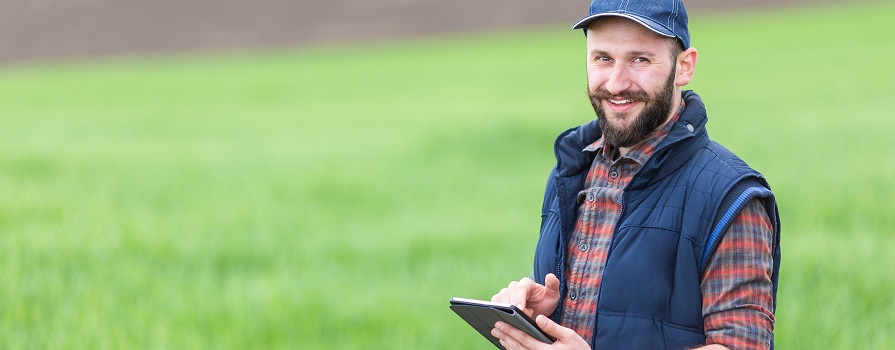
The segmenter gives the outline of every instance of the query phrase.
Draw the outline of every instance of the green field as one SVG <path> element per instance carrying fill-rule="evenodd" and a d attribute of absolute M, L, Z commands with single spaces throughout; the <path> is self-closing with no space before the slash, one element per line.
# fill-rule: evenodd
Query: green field
<path fill-rule="evenodd" d="M 594 118 L 584 94 L 583 36 L 562 26 L 484 35 L 467 35 L 253 53 L 105 59 L 80 62 L 6 65 L 0 74 L 0 348 L 319 349 L 488 349 L 492 347 L 447 308 L 450 296 L 488 298 L 508 282 L 530 273 L 544 180 L 553 160 L 551 146 L 556 133 Z M 693 88 L 707 101 L 710 134 L 767 176 L 778 197 L 783 223 L 783 254 L 776 333 L 778 349 L 895 349 L 895 189 L 895 124 L 891 104 L 895 99 L 894 2 L 872 2 L 843 5 L 801 6 L 779 11 L 692 15 L 693 44 L 701 53 Z"/>

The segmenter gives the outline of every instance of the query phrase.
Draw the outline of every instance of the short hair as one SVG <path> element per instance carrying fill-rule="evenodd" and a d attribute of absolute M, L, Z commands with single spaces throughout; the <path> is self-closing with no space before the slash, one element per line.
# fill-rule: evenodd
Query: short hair
<path fill-rule="evenodd" d="M 684 51 L 684 48 L 682 42 L 676 38 L 669 38 L 668 40 L 670 48 L 671 57 L 673 61 L 676 61 L 678 56 Z"/>

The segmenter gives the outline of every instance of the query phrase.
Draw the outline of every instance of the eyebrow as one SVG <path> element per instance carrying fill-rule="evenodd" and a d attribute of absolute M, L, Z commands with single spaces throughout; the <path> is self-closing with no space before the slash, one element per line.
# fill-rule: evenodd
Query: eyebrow
<path fill-rule="evenodd" d="M 634 50 L 625 52 L 625 55 L 629 57 L 637 57 L 641 56 L 648 57 L 652 58 L 658 56 L 652 52 L 644 51 Z M 606 51 L 595 49 L 590 52 L 591 57 L 599 55 L 604 56 L 612 56 Z"/>

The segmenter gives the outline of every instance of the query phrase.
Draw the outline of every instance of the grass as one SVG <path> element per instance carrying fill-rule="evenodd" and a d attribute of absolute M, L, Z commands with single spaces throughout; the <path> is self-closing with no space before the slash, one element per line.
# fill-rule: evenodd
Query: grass
<path fill-rule="evenodd" d="M 537 233 L 541 190 L 553 158 L 550 146 L 557 132 L 593 118 L 583 94 L 582 36 L 560 27 L 515 32 L 225 55 L 149 57 L 81 62 L 21 64 L 0 69 L 0 262 L 0 348 L 404 348 L 487 349 L 491 347 L 446 308 L 450 296 L 487 298 L 510 281 L 528 274 Z M 776 333 L 778 349 L 893 348 L 895 323 L 895 242 L 887 236 L 895 227 L 891 182 L 895 175 L 895 149 L 887 135 L 894 127 L 889 106 L 895 86 L 895 48 L 887 37 L 895 7 L 890 1 L 732 14 L 693 15 L 693 44 L 701 51 L 697 77 L 691 87 L 704 97 L 710 113 L 709 133 L 767 176 L 778 197 L 783 219 L 783 260 Z"/>

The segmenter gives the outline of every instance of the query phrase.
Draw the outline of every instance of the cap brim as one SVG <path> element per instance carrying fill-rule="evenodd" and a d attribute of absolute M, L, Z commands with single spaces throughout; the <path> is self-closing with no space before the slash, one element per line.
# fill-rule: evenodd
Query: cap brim
<path fill-rule="evenodd" d="M 586 29 L 589 24 L 595 19 L 600 17 L 613 16 L 626 18 L 634 21 L 640 24 L 654 32 L 660 35 L 673 38 L 676 38 L 676 35 L 663 26 L 656 22 L 643 17 L 627 13 L 601 13 L 588 16 L 580 20 L 573 25 L 573 29 Z"/>

